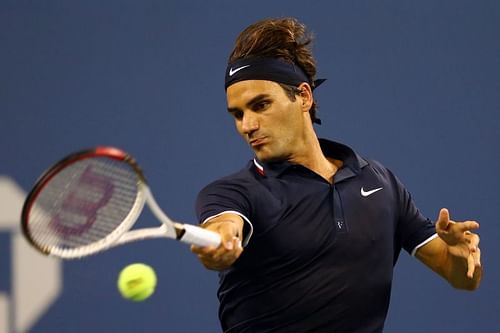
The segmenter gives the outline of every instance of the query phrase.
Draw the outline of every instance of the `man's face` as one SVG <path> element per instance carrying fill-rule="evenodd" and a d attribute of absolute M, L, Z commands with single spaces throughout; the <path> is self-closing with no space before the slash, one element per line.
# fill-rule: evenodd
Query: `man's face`
<path fill-rule="evenodd" d="M 281 86 L 276 82 L 261 80 L 247 80 L 236 83 L 227 88 L 227 100 L 228 110 L 235 120 L 237 130 L 250 145 L 259 160 L 264 161 L 291 160 L 296 152 L 301 146 L 305 135 L 304 130 L 304 122 L 310 122 L 308 112 L 303 112 L 300 96 L 292 102 Z"/>

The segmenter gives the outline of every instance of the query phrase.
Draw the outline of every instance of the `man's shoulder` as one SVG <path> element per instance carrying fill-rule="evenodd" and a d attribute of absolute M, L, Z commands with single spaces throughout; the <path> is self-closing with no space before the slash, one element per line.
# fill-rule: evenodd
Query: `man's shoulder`
<path fill-rule="evenodd" d="M 363 157 L 364 160 L 366 161 L 367 165 L 368 166 L 375 171 L 381 173 L 385 173 L 390 172 L 389 169 L 383 163 L 376 159 Z"/>

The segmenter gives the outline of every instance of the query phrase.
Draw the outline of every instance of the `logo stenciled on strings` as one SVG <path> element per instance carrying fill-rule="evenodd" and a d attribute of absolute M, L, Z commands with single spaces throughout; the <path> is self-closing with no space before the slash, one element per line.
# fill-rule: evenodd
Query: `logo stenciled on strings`
<path fill-rule="evenodd" d="M 53 216 L 50 225 L 57 233 L 64 236 L 79 235 L 87 231 L 96 221 L 98 210 L 107 205 L 113 194 L 114 186 L 112 182 L 109 178 L 93 172 L 91 165 L 87 167 L 79 178 L 75 187 L 65 198 L 58 213 Z M 100 195 L 99 200 L 96 201 L 83 197 L 82 192 L 91 190 L 95 194 Z M 68 216 L 79 218 L 83 218 L 84 223 L 68 223 Z"/>

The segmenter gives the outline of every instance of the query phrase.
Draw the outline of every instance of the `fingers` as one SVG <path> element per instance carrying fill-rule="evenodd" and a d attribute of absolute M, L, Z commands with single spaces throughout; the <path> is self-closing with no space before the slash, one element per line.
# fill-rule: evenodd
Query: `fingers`
<path fill-rule="evenodd" d="M 474 259 L 472 255 L 473 254 L 470 254 L 467 259 L 467 267 L 468 265 L 467 276 L 468 278 L 472 279 L 474 272 L 475 266 Z"/>
<path fill-rule="evenodd" d="M 479 224 L 475 221 L 471 221 L 457 222 L 450 220 L 450 216 L 449 211 L 445 208 L 441 208 L 438 218 L 435 225 L 436 231 L 441 238 L 446 241 L 449 245 L 453 245 L 459 242 L 464 241 L 466 233 L 473 234 L 469 231 L 471 231 L 479 229 Z"/>
<path fill-rule="evenodd" d="M 469 234 L 471 230 L 475 230 L 479 229 L 480 225 L 475 221 L 463 221 L 465 222 L 455 223 L 458 231 L 464 233 L 469 232 Z"/>
<path fill-rule="evenodd" d="M 475 268 L 480 268 L 481 266 L 481 252 L 479 248 L 477 248 L 476 251 L 475 250 L 473 254 L 474 258 L 474 262 Z"/>
<path fill-rule="evenodd" d="M 475 251 L 471 252 L 467 259 L 468 270 L 467 271 L 467 277 L 471 279 L 473 279 L 475 271 L 481 267 L 481 263 L 480 258 L 481 254 L 479 249 L 478 247 Z"/>
<path fill-rule="evenodd" d="M 468 243 L 469 250 L 472 254 L 479 251 L 479 245 L 480 239 L 478 235 L 476 234 L 471 233 L 470 231 L 467 231 L 463 233 L 465 238 Z"/>
<path fill-rule="evenodd" d="M 235 248 L 234 245 L 234 238 L 237 238 L 238 231 L 234 223 L 230 222 L 225 223 L 221 222 L 218 226 L 217 230 L 220 235 L 221 235 L 221 243 L 223 247 L 227 250 L 232 250 Z"/>
<path fill-rule="evenodd" d="M 220 271 L 229 268 L 238 258 L 241 254 L 243 250 L 240 239 L 235 237 L 230 241 L 226 241 L 224 246 L 222 243 L 218 248 L 205 248 L 200 250 L 196 249 L 193 249 L 193 252 L 197 253 L 199 259 L 202 263 L 207 269 Z"/>
<path fill-rule="evenodd" d="M 207 226 L 206 228 L 220 234 L 221 238 L 221 243 L 217 248 L 213 247 L 205 247 L 191 246 L 191 251 L 197 254 L 199 259 L 206 268 L 212 270 L 221 270 L 226 269 L 234 263 L 242 253 L 243 249 L 240 238 L 238 237 L 239 231 L 237 225 L 230 221 L 218 221 Z"/>
<path fill-rule="evenodd" d="M 448 229 L 448 225 L 450 221 L 450 212 L 445 208 L 441 208 L 441 209 L 439 212 L 438 218 L 436 223 L 441 229 L 446 230 Z"/>
<path fill-rule="evenodd" d="M 438 235 L 442 239 L 449 245 L 454 245 L 463 238 L 463 237 L 453 232 L 454 228 L 453 227 L 456 223 L 450 220 L 449 212 L 446 208 L 442 208 L 439 213 L 438 218 L 435 224 L 435 228 Z"/>
<path fill-rule="evenodd" d="M 446 208 L 442 208 L 439 213 L 438 218 L 436 222 L 436 228 L 438 232 L 443 232 L 448 230 L 450 222 L 450 217 L 449 212 Z"/>
<path fill-rule="evenodd" d="M 464 231 L 464 235 L 466 239 L 469 243 L 469 254 L 467 258 L 467 277 L 470 279 L 474 279 L 475 272 L 481 269 L 481 253 L 480 249 L 478 245 L 480 240 L 478 235 L 474 234 L 469 231 Z"/>

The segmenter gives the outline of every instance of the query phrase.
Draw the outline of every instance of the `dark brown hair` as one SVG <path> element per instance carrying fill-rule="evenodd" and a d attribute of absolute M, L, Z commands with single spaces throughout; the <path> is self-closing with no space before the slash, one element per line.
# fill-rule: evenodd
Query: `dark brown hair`
<path fill-rule="evenodd" d="M 305 73 L 309 79 L 310 84 L 314 89 L 314 81 L 316 73 L 316 63 L 311 50 L 312 36 L 307 30 L 304 24 L 293 18 L 272 18 L 259 21 L 249 26 L 244 30 L 240 34 L 236 40 L 234 48 L 229 57 L 229 64 L 240 59 L 252 57 L 265 57 L 278 58 L 282 60 L 299 66 Z M 295 95 L 300 92 L 294 87 L 281 84 L 290 99 L 295 101 Z M 310 115 L 313 122 L 316 120 L 316 103 L 314 102 L 310 110 Z"/>

